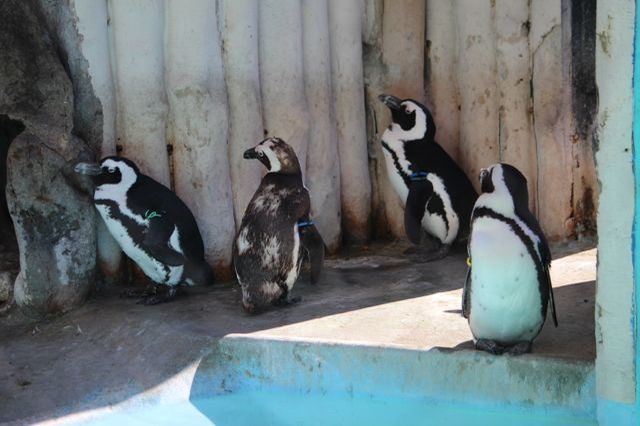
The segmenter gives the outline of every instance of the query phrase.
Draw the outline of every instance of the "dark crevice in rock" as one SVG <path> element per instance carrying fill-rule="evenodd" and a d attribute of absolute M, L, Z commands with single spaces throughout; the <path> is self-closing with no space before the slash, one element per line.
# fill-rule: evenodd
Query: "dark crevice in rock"
<path fill-rule="evenodd" d="M 11 119 L 6 115 L 0 115 L 0 314 L 11 306 L 13 299 L 13 284 L 19 269 L 19 255 L 15 232 L 8 208 L 5 192 L 7 180 L 7 158 L 10 144 L 25 128 L 24 124 L 20 121 Z"/>
<path fill-rule="evenodd" d="M 11 119 L 6 115 L 0 115 L 0 252 L 8 251 L 12 249 L 17 250 L 15 242 L 15 234 L 7 205 L 5 191 L 7 179 L 7 158 L 10 144 L 25 128 L 24 124 L 20 121 Z M 0 263 L 0 270 L 4 269 L 2 263 Z"/>

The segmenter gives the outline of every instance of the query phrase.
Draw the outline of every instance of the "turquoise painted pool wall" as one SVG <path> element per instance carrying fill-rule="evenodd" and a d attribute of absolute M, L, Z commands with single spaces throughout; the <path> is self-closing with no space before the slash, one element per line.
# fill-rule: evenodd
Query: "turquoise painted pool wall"
<path fill-rule="evenodd" d="M 530 357 L 497 357 L 474 351 L 454 351 L 442 349 L 413 350 L 390 347 L 373 347 L 350 344 L 344 345 L 314 341 L 267 340 L 246 336 L 229 335 L 216 343 L 210 353 L 202 359 L 194 378 L 189 399 L 196 401 L 219 395 L 248 392 L 269 392 L 276 391 L 306 394 L 322 394 L 421 400 L 427 403 L 449 403 L 495 411 L 500 410 L 572 416 L 582 419 L 588 424 L 595 419 L 596 412 L 595 377 L 592 363 Z"/>
<path fill-rule="evenodd" d="M 634 288 L 635 312 L 631 326 L 634 331 L 636 354 L 636 405 L 635 409 L 636 419 L 640 413 L 640 373 L 640 335 L 638 325 L 638 318 L 640 318 L 640 14 L 638 13 L 640 1 L 636 0 L 635 5 L 634 45 L 633 70 L 633 158 L 635 206 L 633 237 L 634 277 Z"/>

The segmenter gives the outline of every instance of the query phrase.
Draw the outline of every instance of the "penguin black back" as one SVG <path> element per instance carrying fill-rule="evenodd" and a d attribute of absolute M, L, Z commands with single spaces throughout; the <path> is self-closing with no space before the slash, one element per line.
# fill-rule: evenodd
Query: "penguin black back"
<path fill-rule="evenodd" d="M 92 175 L 96 188 L 94 194 L 94 202 L 109 229 L 127 255 L 133 259 L 154 282 L 173 286 L 184 280 L 189 283 L 208 284 L 214 280 L 211 270 L 204 258 L 204 245 L 195 218 L 189 209 L 176 194 L 152 178 L 141 173 L 135 163 L 123 157 L 114 156 L 103 159 L 99 164 L 81 163 L 76 166 L 76 172 Z"/>
<path fill-rule="evenodd" d="M 439 239 L 442 245 L 447 246 L 457 239 L 464 239 L 468 234 L 471 213 L 477 194 L 467 176 L 458 165 L 435 140 L 436 126 L 430 111 L 424 105 L 412 99 L 401 100 L 391 95 L 380 95 L 379 99 L 389 108 L 393 120 L 381 140 L 387 162 L 387 169 L 392 185 L 405 203 L 405 229 L 410 240 L 417 244 L 420 239 L 420 229 L 424 229 L 431 235 Z M 446 246 L 442 253 L 446 254 Z"/>
<path fill-rule="evenodd" d="M 460 226 L 459 235 L 466 236 L 469 230 L 470 217 L 477 195 L 470 180 L 457 164 L 439 144 L 434 139 L 418 140 L 405 142 L 405 149 L 408 157 L 412 159 L 413 172 L 428 171 L 441 177 L 447 184 L 447 191 L 450 195 L 451 201 L 455 210 L 459 212 Z"/>
<path fill-rule="evenodd" d="M 529 200 L 527 178 L 515 167 L 506 163 L 499 163 L 502 173 L 502 179 L 513 201 L 513 205 L 515 216 L 523 221 L 532 232 L 538 237 L 539 241 L 536 247 L 540 254 L 540 258 L 543 266 L 549 268 L 551 261 L 551 254 L 548 242 L 537 220 L 528 207 Z M 496 166 L 481 170 L 480 177 L 482 193 L 491 193 L 495 191 L 494 178 L 494 174 Z"/>

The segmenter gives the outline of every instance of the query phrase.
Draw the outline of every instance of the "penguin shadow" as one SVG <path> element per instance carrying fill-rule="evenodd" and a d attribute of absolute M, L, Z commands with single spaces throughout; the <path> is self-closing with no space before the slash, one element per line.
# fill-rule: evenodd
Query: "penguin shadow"
<path fill-rule="evenodd" d="M 465 278 L 466 268 L 464 255 L 456 254 L 438 261 L 427 263 L 413 263 L 402 257 L 373 255 L 349 259 L 335 258 L 327 260 L 322 276 L 317 284 L 312 284 L 309 279 L 309 274 L 304 267 L 291 293 L 291 298 L 300 298 L 299 302 L 282 307 L 275 307 L 257 315 L 248 315 L 241 310 L 241 293 L 236 283 L 226 283 L 210 290 L 191 288 L 187 299 L 195 295 L 193 291 L 207 293 L 209 297 L 215 297 L 222 310 L 218 319 L 224 321 L 217 325 L 221 336 L 233 333 L 250 333 L 371 307 L 424 296 L 435 293 L 449 291 L 461 288 Z"/>
<path fill-rule="evenodd" d="M 172 302 L 151 306 L 137 305 L 134 300 L 107 294 L 96 295 L 81 308 L 26 329 L 3 331 L 0 359 L 12 360 L 3 373 L 12 380 L 0 380 L 0 395 L 11 395 L 11 402 L 0 413 L 0 423 L 28 418 L 43 419 L 113 405 L 160 386 L 200 362 L 214 342 L 229 334 L 248 334 L 315 319 L 461 288 L 466 274 L 466 254 L 456 253 L 431 263 L 412 263 L 400 254 L 403 247 L 386 248 L 373 247 L 364 253 L 351 253 L 346 257 L 327 258 L 322 276 L 317 284 L 310 284 L 308 271 L 303 270 L 293 289 L 292 297 L 302 297 L 300 302 L 287 307 L 275 308 L 256 316 L 246 315 L 241 306 L 241 290 L 236 282 L 217 283 L 212 286 L 187 288 L 184 296 Z M 556 330 L 549 320 L 533 345 L 533 355 L 593 359 L 595 353 L 594 330 L 594 310 L 595 286 L 592 280 L 554 287 L 560 325 Z M 445 318 L 432 326 L 447 330 L 456 320 L 461 329 L 468 330 L 457 305 L 440 308 Z M 472 342 L 467 340 L 445 350 L 472 349 Z"/>
<path fill-rule="evenodd" d="M 561 285 L 554 287 L 554 293 L 559 326 L 555 327 L 549 313 L 541 332 L 533 342 L 532 349 L 530 355 L 541 357 L 550 357 L 576 360 L 593 361 L 596 355 L 595 340 L 595 322 L 594 318 L 595 302 L 595 281 L 591 280 Z M 472 340 L 467 340 L 456 345 L 452 348 L 438 348 L 445 350 L 474 350 L 474 344 Z M 449 310 L 444 312 L 460 313 L 460 310 Z"/>

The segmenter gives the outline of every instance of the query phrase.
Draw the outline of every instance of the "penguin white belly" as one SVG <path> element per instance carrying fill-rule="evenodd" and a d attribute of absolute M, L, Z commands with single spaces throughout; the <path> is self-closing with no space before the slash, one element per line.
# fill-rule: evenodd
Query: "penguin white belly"
<path fill-rule="evenodd" d="M 135 243 L 124 226 L 118 221 L 108 215 L 109 208 L 100 204 L 96 206 L 103 219 L 109 231 L 119 244 L 121 248 L 129 258 L 131 258 L 153 282 L 169 285 L 175 285 L 179 283 L 183 272 L 184 266 L 169 266 L 167 267 L 150 256 Z M 170 245 L 176 250 L 181 252 L 180 247 L 176 248 L 178 237 L 177 231 L 174 231 L 170 239 Z M 166 268 L 170 269 L 167 278 Z"/>
<path fill-rule="evenodd" d="M 423 228 L 431 235 L 437 237 L 441 242 L 446 243 L 448 232 L 446 224 L 442 216 L 436 213 L 430 213 L 426 210 L 421 223 Z"/>
<path fill-rule="evenodd" d="M 482 217 L 474 220 L 470 250 L 472 265 L 469 324 L 475 339 L 489 339 L 506 344 L 521 341 L 531 341 L 538 333 L 544 319 L 541 310 L 541 298 L 536 267 L 525 246 L 506 223 L 492 218 Z"/>
<path fill-rule="evenodd" d="M 300 253 L 300 240 L 298 228 L 297 224 L 294 224 L 293 229 L 293 243 L 292 264 L 291 269 L 287 272 L 285 282 L 289 291 L 292 289 L 299 274 L 300 268 L 302 263 Z"/>
<path fill-rule="evenodd" d="M 394 160 L 391 154 L 388 150 L 383 148 L 383 153 L 384 155 L 386 168 L 389 180 L 393 189 L 399 196 L 403 206 L 405 206 L 408 195 L 408 188 L 402 176 L 398 171 L 394 162 Z M 403 143 L 395 140 L 385 133 L 383 136 L 383 141 L 393 148 L 400 152 L 399 146 Z M 398 157 L 399 162 L 402 167 L 406 168 L 408 174 L 409 167 L 409 163 L 403 158 Z"/>
<path fill-rule="evenodd" d="M 281 273 L 284 275 L 284 283 L 290 291 L 292 289 L 299 275 L 302 262 L 299 231 L 296 224 L 294 224 L 291 239 L 280 239 L 275 235 L 263 234 L 256 238 L 256 242 L 249 239 L 250 232 L 248 227 L 241 228 L 236 243 L 239 256 L 244 255 L 254 244 L 258 244 L 260 256 L 257 260 L 262 268 L 273 273 L 273 278 Z M 270 280 L 261 283 L 261 290 L 264 294 L 269 296 L 278 295 L 283 291 L 277 281 Z M 235 271 L 240 284 L 245 288 L 249 285 L 250 279 L 246 274 L 251 275 L 251 271 L 239 271 L 236 267 Z M 283 265 L 288 265 L 286 270 Z"/>
<path fill-rule="evenodd" d="M 437 175 L 430 172 L 427 178 L 432 184 L 434 193 L 440 198 L 444 209 L 443 214 L 446 218 L 446 223 L 441 215 L 435 214 L 430 214 L 427 210 L 423 219 L 423 227 L 433 235 L 437 236 L 443 244 L 452 244 L 456 237 L 459 229 L 459 219 L 452 205 L 451 199 L 442 179 Z"/>

